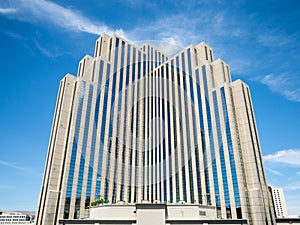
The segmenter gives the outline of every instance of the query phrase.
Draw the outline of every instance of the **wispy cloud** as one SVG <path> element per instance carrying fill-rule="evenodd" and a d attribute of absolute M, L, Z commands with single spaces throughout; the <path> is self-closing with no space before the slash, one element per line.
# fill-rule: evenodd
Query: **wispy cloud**
<path fill-rule="evenodd" d="M 261 79 L 260 82 L 266 85 L 273 91 L 279 93 L 284 96 L 288 99 L 293 101 L 300 102 L 300 88 L 297 88 L 297 84 L 299 81 L 288 74 L 283 74 L 275 76 L 274 74 L 268 74 Z"/>
<path fill-rule="evenodd" d="M 29 1 L 25 0 L 15 0 L 13 1 L 9 1 L 5 4 L 10 8 L 2 8 L 2 14 L 9 14 L 10 17 L 23 21 L 30 22 L 34 23 L 45 22 L 53 24 L 58 27 L 78 32 L 83 32 L 100 35 L 104 33 L 112 34 L 113 33 L 117 33 L 121 35 L 125 35 L 122 29 L 111 29 L 106 25 L 102 23 L 92 21 L 83 15 L 78 11 L 68 8 L 62 6 L 50 1 L 42 0 L 33 0 Z M 0 3 L 0 5 L 6 3 Z"/>
<path fill-rule="evenodd" d="M 0 14 L 12 14 L 17 12 L 17 10 L 13 8 L 0 8 Z"/>
<path fill-rule="evenodd" d="M 264 161 L 267 162 L 282 163 L 291 165 L 296 166 L 300 166 L 300 160 L 299 162 L 300 156 L 300 149 L 290 149 L 288 150 L 283 150 L 273 153 L 275 154 L 271 154 L 264 156 L 263 157 Z"/>
<path fill-rule="evenodd" d="M 54 58 L 68 54 L 68 53 L 65 52 L 61 50 L 57 47 L 53 47 L 50 49 L 46 47 L 44 46 L 46 45 L 41 45 L 38 41 L 34 41 L 34 43 L 38 50 L 44 55 L 50 58 Z"/>
<path fill-rule="evenodd" d="M 284 190 L 289 191 L 300 190 L 300 183 L 299 182 L 297 183 L 292 183 L 283 187 Z"/>
<path fill-rule="evenodd" d="M 7 190 L 12 189 L 12 187 L 5 185 L 0 184 L 0 190 Z"/>
<path fill-rule="evenodd" d="M 3 33 L 13 38 L 20 40 L 24 40 L 24 37 L 23 37 L 19 34 L 15 32 L 8 31 L 4 31 Z"/>
<path fill-rule="evenodd" d="M 269 21 L 256 14 L 249 14 L 245 20 L 240 20 L 240 14 L 234 13 L 223 6 L 222 1 L 214 1 L 212 5 L 204 1 L 191 1 L 188 7 L 188 11 L 177 10 L 168 14 L 161 14 L 153 19 L 144 21 L 144 23 L 137 24 L 130 29 L 125 31 L 121 28 L 117 27 L 109 26 L 103 21 L 92 20 L 78 10 L 55 3 L 49 0 L 8 0 L 0 3 L 0 15 L 26 22 L 38 24 L 50 24 L 57 28 L 62 28 L 68 31 L 89 33 L 99 35 L 104 33 L 111 34 L 116 33 L 132 41 L 137 41 L 152 40 L 157 46 L 171 56 L 181 48 L 190 44 L 196 44 L 202 41 L 207 42 L 215 51 L 217 57 L 222 57 L 231 64 L 232 72 L 240 76 L 246 76 L 250 79 L 254 78 L 252 66 L 255 64 L 255 74 L 258 74 L 255 81 L 260 82 L 266 85 L 273 91 L 292 101 L 300 102 L 300 82 L 298 74 L 289 71 L 291 61 L 279 60 L 286 55 L 288 50 L 297 52 L 299 44 L 298 35 L 295 33 L 289 34 L 284 31 L 280 25 L 275 25 L 269 26 L 275 21 Z M 164 0 L 158 4 L 167 4 L 178 9 L 186 5 L 180 1 L 174 1 Z M 142 0 L 127 0 L 122 3 L 130 7 L 138 7 L 146 2 Z M 281 65 L 281 72 L 275 73 L 275 69 L 279 71 L 278 67 L 273 68 L 265 66 L 275 61 Z M 44 49 L 39 49 L 46 55 L 51 57 L 52 53 L 48 54 Z M 239 3 L 235 3 L 233 7 L 240 7 Z M 146 7 L 156 7 L 151 4 Z M 290 54 L 292 59 L 296 54 Z M 284 75 L 282 71 L 287 71 Z M 121 0 L 113 0 L 117 2 Z M 193 13 L 188 12 L 194 10 Z"/>
<path fill-rule="evenodd" d="M 42 173 L 34 171 L 33 169 L 26 167 L 21 166 L 14 162 L 8 161 L 6 161 L 0 160 L 0 166 L 4 166 L 15 169 L 20 171 L 29 173 L 37 175 L 42 175 Z"/>
<path fill-rule="evenodd" d="M 274 174 L 279 176 L 283 176 L 284 175 L 280 172 L 269 167 L 265 167 L 266 170 Z"/>
<path fill-rule="evenodd" d="M 293 101 L 300 102 L 300 88 L 296 88 L 298 89 L 290 90 L 284 90 L 283 94 L 282 92 L 283 96 L 284 96 L 288 99 Z"/>

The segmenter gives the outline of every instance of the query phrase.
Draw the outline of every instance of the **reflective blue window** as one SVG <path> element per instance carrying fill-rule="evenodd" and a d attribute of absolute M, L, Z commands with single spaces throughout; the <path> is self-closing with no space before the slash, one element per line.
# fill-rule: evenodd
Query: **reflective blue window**
<path fill-rule="evenodd" d="M 146 54 L 143 53 L 143 75 L 144 77 L 147 73 L 146 68 Z"/>
<path fill-rule="evenodd" d="M 214 143 L 214 139 L 212 131 L 212 123 L 210 107 L 209 100 L 208 87 L 207 80 L 206 67 L 204 66 L 202 66 L 203 83 L 205 94 L 205 99 L 207 114 L 207 119 L 208 125 L 210 146 L 212 163 L 213 176 L 214 184 L 214 189 L 216 198 L 216 202 L 218 206 L 220 203 L 219 192 L 218 177 L 216 161 L 215 148 Z"/>
<path fill-rule="evenodd" d="M 67 218 L 69 217 L 70 204 L 70 200 L 72 191 L 74 174 L 74 170 L 75 166 L 78 140 L 78 137 L 80 128 L 80 124 L 82 113 L 83 103 L 84 99 L 84 95 L 86 84 L 83 80 L 81 83 L 79 101 L 77 113 L 75 128 L 75 132 L 73 140 L 72 152 L 71 157 L 69 172 L 67 188 L 66 194 L 65 205 L 65 213 L 64 217 Z"/>
<path fill-rule="evenodd" d="M 122 48 L 121 55 L 120 74 L 119 89 L 118 106 L 118 111 L 122 110 L 121 109 L 122 92 L 123 85 L 124 67 L 125 67 L 124 62 L 124 57 L 125 51 L 124 53 L 125 47 L 125 43 L 126 42 L 122 41 Z"/>
<path fill-rule="evenodd" d="M 140 79 L 142 71 L 141 70 L 141 53 L 142 52 L 138 51 L 138 81 Z"/>
<path fill-rule="evenodd" d="M 96 188 L 96 198 L 98 197 L 100 188 L 101 174 L 103 158 L 103 154 L 104 148 L 103 150 L 104 141 L 104 137 L 106 125 L 107 107 L 108 94 L 109 82 L 110 68 L 110 64 L 107 64 L 106 79 L 105 86 L 103 91 L 104 95 L 103 109 L 102 113 L 101 130 L 100 141 L 101 141 L 99 150 L 97 175 Z"/>
<path fill-rule="evenodd" d="M 101 86 L 103 74 L 103 67 L 104 61 L 102 60 L 100 60 L 99 76 L 98 81 L 98 85 L 99 89 Z"/>
<path fill-rule="evenodd" d="M 237 179 L 235 162 L 233 149 L 232 142 L 230 127 L 228 115 L 227 106 L 226 100 L 224 87 L 222 87 L 220 91 L 221 91 L 221 95 L 223 110 L 224 117 L 226 129 L 226 133 L 228 145 L 229 155 L 231 171 L 232 171 L 232 178 L 234 190 L 234 193 L 236 205 L 237 208 L 241 207 L 240 200 L 238 185 L 238 181 Z"/>
<path fill-rule="evenodd" d="M 198 69 L 195 71 L 196 75 L 197 89 L 198 107 L 200 124 L 202 148 L 202 151 L 204 159 L 204 165 L 205 181 L 206 193 L 202 194 L 201 188 L 199 184 L 198 187 L 198 198 L 200 199 L 200 203 L 202 203 L 202 199 L 205 198 L 206 198 L 208 203 L 210 203 L 210 196 L 205 196 L 210 193 L 210 186 L 208 168 L 208 164 L 206 144 L 206 135 L 204 129 L 204 120 L 202 106 L 201 91 L 201 87 L 199 71 Z M 198 176 L 200 177 L 200 173 Z M 199 179 L 198 179 L 199 181 L 201 180 Z M 199 170 L 198 173 L 200 172 Z"/>
<path fill-rule="evenodd" d="M 228 185 L 227 176 L 226 170 L 227 172 L 225 158 L 224 153 L 224 149 L 222 139 L 222 135 L 221 130 L 219 113 L 217 100 L 216 91 L 214 91 L 213 94 L 214 107 L 215 111 L 216 125 L 218 138 L 219 150 L 221 167 L 222 175 L 223 186 L 224 190 L 225 200 L 226 207 L 229 208 L 230 206 L 230 201 Z"/>
<path fill-rule="evenodd" d="M 136 50 L 137 49 L 133 48 L 133 57 L 132 62 L 133 60 L 132 67 L 132 82 L 136 81 L 135 80 L 135 76 L 136 70 L 135 65 L 136 67 Z"/>
<path fill-rule="evenodd" d="M 192 72 L 191 63 L 191 55 L 190 50 L 189 48 L 187 52 L 188 60 L 188 70 L 186 74 L 189 76 L 190 90 L 190 96 L 193 104 L 194 102 L 194 97 L 193 82 Z"/>
<path fill-rule="evenodd" d="M 69 198 L 71 197 L 72 188 L 74 171 L 76 158 L 77 148 L 78 138 L 80 127 L 80 123 L 82 114 L 82 110 L 83 106 L 84 95 L 86 84 L 83 80 L 81 83 L 80 91 L 80 95 L 78 107 L 76 122 L 74 138 L 70 165 L 70 170 L 68 180 L 67 194 L 66 197 Z"/>
<path fill-rule="evenodd" d="M 83 178 L 85 161 L 86 155 L 86 149 L 88 136 L 90 117 L 91 107 L 93 91 L 93 87 L 91 84 L 89 87 L 88 102 L 86 112 L 85 124 L 84 129 L 83 140 L 81 153 L 79 171 L 78 177 L 77 194 L 76 193 L 77 198 L 79 198 L 81 197 L 82 187 L 82 182 Z"/>

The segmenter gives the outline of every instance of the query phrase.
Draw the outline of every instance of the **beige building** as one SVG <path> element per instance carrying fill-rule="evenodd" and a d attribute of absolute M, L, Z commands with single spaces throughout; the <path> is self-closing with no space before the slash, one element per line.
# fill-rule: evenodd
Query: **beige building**
<path fill-rule="evenodd" d="M 118 36 L 102 35 L 96 42 L 94 57 L 86 56 L 80 61 L 77 76 L 68 74 L 61 80 L 51 134 L 41 193 L 38 205 L 36 221 L 38 225 L 54 225 L 61 219 L 76 219 L 84 217 L 86 208 L 93 200 L 101 198 L 110 203 L 122 202 L 139 204 L 144 200 L 152 203 L 159 202 L 165 204 L 182 202 L 215 207 L 216 218 L 232 220 L 247 219 L 248 223 L 256 225 L 265 224 L 270 225 L 275 223 L 264 171 L 258 135 L 249 88 L 242 80 L 232 81 L 229 67 L 223 60 L 214 58 L 212 49 L 203 42 L 195 46 L 191 45 L 171 57 L 147 43 L 138 47 Z"/>

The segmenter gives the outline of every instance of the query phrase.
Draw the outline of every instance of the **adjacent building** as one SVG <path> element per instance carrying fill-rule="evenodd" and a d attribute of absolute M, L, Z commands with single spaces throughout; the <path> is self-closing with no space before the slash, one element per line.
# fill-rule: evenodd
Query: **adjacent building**
<path fill-rule="evenodd" d="M 152 203 L 170 204 L 179 202 L 198 205 L 215 206 L 217 219 L 246 219 L 249 224 L 266 224 L 270 225 L 275 223 L 264 171 L 260 146 L 249 87 L 241 80 L 232 81 L 229 65 L 221 59 L 214 60 L 212 49 L 203 42 L 195 46 L 191 45 L 171 57 L 147 43 L 138 47 L 116 35 L 102 35 L 96 42 L 94 56 L 86 56 L 80 61 L 77 76 L 67 74 L 60 83 L 40 197 L 38 205 L 36 221 L 39 225 L 54 225 L 61 219 L 76 219 L 84 217 L 85 209 L 93 201 L 101 198 L 113 205 L 120 201 L 138 204 L 145 200 Z"/>
<path fill-rule="evenodd" d="M 0 211 L 0 224 L 3 225 L 8 225 L 15 224 L 13 225 L 29 224 L 33 224 L 34 216 L 32 215 L 27 214 L 19 212 L 5 211 Z"/>
<path fill-rule="evenodd" d="M 283 190 L 282 188 L 275 188 L 271 187 L 272 198 L 274 206 L 275 214 L 276 214 L 276 218 L 288 218 L 288 214 L 287 210 L 286 203 Z"/>

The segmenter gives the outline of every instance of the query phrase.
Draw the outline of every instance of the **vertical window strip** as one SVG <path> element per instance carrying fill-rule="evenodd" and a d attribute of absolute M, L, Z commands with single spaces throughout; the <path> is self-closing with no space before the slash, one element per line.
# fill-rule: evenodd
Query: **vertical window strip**
<path fill-rule="evenodd" d="M 198 53 L 196 48 L 194 48 L 194 53 L 195 61 L 195 65 L 198 66 Z"/>
<path fill-rule="evenodd" d="M 183 191 L 183 195 L 184 201 L 187 201 L 186 183 L 185 164 L 184 148 L 183 137 L 183 127 L 182 120 L 180 120 L 183 114 L 182 104 L 181 97 L 181 89 L 179 88 L 177 88 L 178 97 L 179 115 L 179 121 L 180 125 L 179 129 L 181 148 L 181 163 L 182 169 L 181 167 L 182 179 L 183 188 L 182 186 Z M 179 57 L 177 57 L 176 60 L 177 78 L 179 80 L 177 80 L 180 84 L 180 70 Z M 184 80 L 183 83 L 185 83 Z M 184 86 L 186 86 L 185 84 Z"/>
<path fill-rule="evenodd" d="M 130 61 L 131 45 L 128 44 L 127 47 L 127 59 L 126 74 L 126 86 L 130 85 L 129 84 L 129 72 L 131 63 Z"/>
<path fill-rule="evenodd" d="M 213 91 L 213 97 L 215 113 L 216 125 L 217 133 L 218 139 L 217 137 L 219 148 L 220 160 L 222 172 L 222 178 L 224 191 L 226 208 L 230 208 L 229 187 L 228 189 L 228 187 L 226 163 L 225 160 L 224 149 L 222 139 L 221 127 L 220 122 L 220 118 L 219 113 L 217 100 L 216 91 Z"/>
<path fill-rule="evenodd" d="M 176 199 L 177 203 L 180 199 L 179 188 L 179 178 L 178 157 L 179 152 L 178 149 L 177 133 L 179 132 L 176 124 L 176 120 L 177 116 L 176 113 L 176 108 L 173 108 L 173 119 L 174 135 L 174 145 L 175 163 L 175 174 L 176 192 Z M 176 102 L 175 97 L 176 90 L 175 83 L 173 83 L 175 80 L 175 71 L 176 69 L 174 64 L 174 60 L 171 60 L 171 70 L 172 88 L 173 98 L 174 102 Z M 175 202 L 175 199 L 174 200 Z"/>
<path fill-rule="evenodd" d="M 113 108 L 115 101 L 116 90 L 116 86 L 117 72 L 118 74 L 117 67 L 118 63 L 119 47 L 119 38 L 116 38 L 115 52 L 114 61 L 114 70 L 112 78 L 113 79 L 112 84 L 111 104 L 110 106 L 111 112 L 110 111 L 109 129 L 109 138 L 113 138 L 112 137 L 114 114 L 114 108 Z"/>
<path fill-rule="evenodd" d="M 187 74 L 188 74 L 189 78 L 190 88 L 190 95 L 192 102 L 192 106 L 194 103 L 194 97 L 193 82 L 192 70 L 191 63 L 191 55 L 190 50 L 189 48 L 187 53 L 188 55 L 188 66 L 189 70 Z"/>
<path fill-rule="evenodd" d="M 82 71 L 81 77 L 82 75 L 83 77 L 85 70 L 86 59 L 86 57 L 83 62 Z"/>
<path fill-rule="evenodd" d="M 112 38 L 110 38 L 109 41 L 109 51 L 108 49 L 109 53 L 109 56 L 108 61 L 112 60 L 111 59 L 111 55 L 112 45 Z"/>
<path fill-rule="evenodd" d="M 221 62 L 222 71 L 223 77 L 224 82 L 226 82 L 226 77 L 224 68 L 224 64 L 225 63 Z"/>
<path fill-rule="evenodd" d="M 118 105 L 118 112 L 122 111 L 121 110 L 121 104 L 122 106 L 121 102 L 122 98 L 123 80 L 123 76 L 125 64 L 124 63 L 125 46 L 125 42 L 123 40 L 122 42 L 121 58 L 120 67 L 121 67 L 120 70 L 120 77 L 119 88 Z"/>
<path fill-rule="evenodd" d="M 143 55 L 143 75 L 144 77 L 147 73 L 146 68 L 146 54 L 145 53 L 141 54 Z"/>
<path fill-rule="evenodd" d="M 188 156 L 187 154 L 188 162 L 188 166 L 190 189 L 190 196 L 191 202 L 194 202 L 194 184 L 192 170 L 192 164 L 191 155 L 192 157 L 191 150 L 191 143 L 192 141 L 190 132 L 191 130 L 190 128 L 188 107 L 186 105 L 185 108 L 186 126 L 187 140 L 187 148 Z M 182 60 L 182 66 L 183 76 L 184 90 L 187 95 L 191 96 L 191 93 L 188 93 L 187 90 L 186 79 L 187 81 L 187 76 L 188 76 L 190 80 L 191 76 L 189 68 L 190 70 L 190 67 L 188 67 L 188 71 L 186 71 L 185 64 L 185 54 L 183 53 L 181 54 Z M 190 56 L 190 49 L 188 49 L 188 56 Z M 187 58 L 190 59 L 190 58 L 191 57 Z"/>
<path fill-rule="evenodd" d="M 210 68 L 211 70 L 212 84 L 213 89 L 216 85 L 214 73 L 213 66 L 211 64 Z"/>
<path fill-rule="evenodd" d="M 120 196 L 125 200 L 126 199 L 125 195 L 126 196 L 128 192 L 126 194 L 124 191 L 124 185 L 123 185 L 125 182 L 125 169 L 124 167 L 122 171 L 121 186 L 121 192 Z M 130 45 L 127 45 L 127 62 L 126 77 L 126 86 L 128 85 L 129 81 L 129 64 L 130 56 L 128 53 L 130 53 L 129 48 L 130 50 Z M 122 166 L 123 165 L 125 165 L 127 156 L 128 149 L 127 149 L 126 145 L 123 145 Z M 123 135 L 123 139 L 121 140 L 126 140 L 126 126 L 124 126 Z M 128 93 L 127 95 L 125 91 L 125 103 L 124 103 L 126 107 L 128 103 Z M 125 106 L 124 112 L 126 115 L 127 113 L 127 109 Z"/>
<path fill-rule="evenodd" d="M 101 55 L 102 48 L 103 38 L 101 38 L 100 41 L 100 45 L 98 57 L 99 56 Z"/>
<path fill-rule="evenodd" d="M 136 67 L 135 69 L 136 63 L 136 50 L 137 49 L 133 48 L 133 52 L 132 57 L 133 55 L 132 62 L 132 82 L 136 81 L 135 80 L 135 71 Z"/>
<path fill-rule="evenodd" d="M 92 76 L 91 81 L 94 82 L 95 70 L 96 60 L 94 60 L 93 63 Z"/>
<path fill-rule="evenodd" d="M 100 41 L 96 41 L 96 48 L 95 57 L 99 56 L 98 55 L 99 43 L 99 42 Z"/>
<path fill-rule="evenodd" d="M 103 150 L 104 142 L 104 138 L 106 127 L 107 108 L 108 94 L 109 84 L 110 68 L 110 64 L 107 64 L 106 77 L 105 86 L 103 91 L 104 91 L 103 111 L 102 112 L 101 130 L 100 135 L 100 144 L 98 160 L 98 166 L 97 171 L 98 171 L 97 175 L 99 175 L 97 178 L 96 187 L 98 187 L 99 189 L 97 190 L 100 190 L 100 184 L 102 174 L 101 173 L 102 169 L 103 155 L 104 148 Z M 107 182 L 108 181 L 105 181 L 105 186 Z M 96 195 L 98 194 L 97 192 Z M 106 200 L 108 199 L 103 199 Z"/>
<path fill-rule="evenodd" d="M 139 193 L 138 189 L 142 186 L 140 186 L 140 181 L 141 183 L 139 176 L 140 164 L 138 159 L 140 156 L 140 151 L 135 150 L 135 163 L 134 167 L 135 171 L 135 175 L 134 196 L 134 202 L 137 202 L 138 198 L 138 193 Z M 134 148 L 138 149 L 139 147 L 139 141 L 138 141 L 140 133 L 139 132 L 139 126 L 141 122 L 140 119 L 140 114 L 139 112 L 141 108 L 141 104 L 138 102 L 136 105 L 135 109 L 136 113 L 136 119 L 135 117 L 136 124 L 135 137 L 137 138 L 136 141 L 136 147 Z M 140 79 L 141 71 L 140 60 L 141 62 L 141 52 L 137 50 L 138 54 L 138 69 L 137 67 L 138 80 Z M 138 101 L 141 90 L 139 89 L 142 88 L 140 83 L 139 88 L 137 88 L 136 91 L 137 92 L 136 94 Z"/>
<path fill-rule="evenodd" d="M 194 82 L 193 75 L 191 56 L 191 48 L 189 48 L 187 52 L 188 62 L 188 71 L 187 73 L 189 77 L 190 89 L 190 94 L 192 101 L 191 108 L 192 118 L 193 128 L 192 133 L 193 131 L 194 148 L 193 150 L 195 154 L 196 157 L 198 156 L 199 157 L 197 145 L 197 130 L 196 125 L 197 127 L 196 120 L 194 100 L 194 90 L 193 86 Z M 194 182 L 198 183 L 197 184 L 196 186 L 198 187 L 199 185 L 200 189 L 200 193 L 201 191 L 201 187 L 200 172 L 199 158 L 197 158 L 195 159 L 197 160 L 193 162 L 196 163 L 196 167 L 197 171 L 196 172 L 196 177 L 199 179 L 196 181 L 192 180 L 193 193 L 191 197 L 191 201 L 194 202 L 196 197 L 194 191 Z M 191 176 L 193 180 L 194 179 L 193 176 L 192 167 L 191 165 L 190 172 L 190 178 Z M 199 187 L 198 190 L 199 192 Z"/>
<path fill-rule="evenodd" d="M 151 51 L 150 55 L 150 59 L 151 69 L 150 71 L 153 71 L 154 67 L 153 58 L 153 48 L 151 48 L 150 51 Z"/>
<path fill-rule="evenodd" d="M 222 87 L 221 90 L 221 96 L 223 111 L 226 129 L 226 134 L 228 145 L 229 155 L 231 171 L 232 171 L 232 178 L 234 190 L 234 194 L 236 206 L 237 208 L 241 207 L 239 192 L 237 176 L 233 149 L 231 135 L 229 120 L 228 116 L 227 105 L 224 87 Z"/>
<path fill-rule="evenodd" d="M 126 42 L 122 41 L 120 55 L 121 53 L 120 72 L 119 90 L 118 95 L 119 93 L 117 107 L 118 109 L 118 113 L 121 109 L 121 106 L 123 81 L 124 62 L 125 47 L 125 43 Z M 117 177 L 117 171 L 119 171 L 119 166 L 124 165 L 124 164 L 119 165 L 119 163 L 117 163 L 113 169 L 115 170 L 114 176 L 113 197 L 113 201 L 111 202 L 116 202 L 116 194 L 117 196 L 116 189 L 118 175 Z M 116 145 L 115 158 L 115 162 L 118 162 L 119 160 L 119 153 L 118 155 L 119 149 L 119 142 L 117 138 L 116 141 Z M 119 135 L 120 129 L 120 125 L 121 124 L 117 123 L 117 135 Z M 121 152 L 122 155 L 123 150 L 122 146 L 120 150 Z M 121 168 L 122 173 L 123 172 L 123 168 Z"/>
<path fill-rule="evenodd" d="M 212 123 L 210 106 L 209 101 L 208 88 L 207 79 L 206 70 L 205 66 L 202 66 L 203 78 L 205 93 L 205 100 L 206 104 L 207 116 L 208 125 L 210 146 L 212 163 L 213 176 L 216 201 L 217 205 L 219 201 L 218 199 L 219 193 L 218 176 L 216 162 L 216 156 L 215 152 L 214 139 L 212 131 Z"/>
<path fill-rule="evenodd" d="M 205 47 L 204 51 L 205 49 L 205 54 L 206 60 L 208 60 L 208 56 L 207 47 L 206 45 Z"/>
<path fill-rule="evenodd" d="M 103 69 L 104 65 L 104 61 L 102 60 L 100 60 L 100 66 L 98 84 L 98 90 L 96 103 L 94 121 L 93 133 L 92 142 L 92 147 L 94 150 L 92 151 L 95 151 L 95 147 L 97 135 L 98 125 L 99 111 L 100 103 L 102 80 L 103 75 L 104 77 Z M 100 181 L 101 183 L 100 176 L 101 174 L 98 166 L 96 181 L 96 187 L 95 198 L 96 200 L 99 196 L 100 198 Z M 93 168 L 90 167 L 89 175 L 87 176 L 91 177 L 93 172 Z M 91 186 L 91 182 L 89 182 L 88 185 L 88 190 L 90 190 Z M 99 157 L 98 162 L 98 163 L 103 159 Z M 104 92 L 105 94 L 105 89 Z M 100 155 L 100 150 L 99 153 Z"/>
<path fill-rule="evenodd" d="M 86 110 L 86 114 L 84 130 L 83 138 L 81 155 L 80 160 L 79 170 L 78 177 L 78 181 L 76 197 L 77 199 L 81 198 L 81 194 L 83 190 L 83 186 L 86 186 L 86 184 L 83 184 L 84 168 L 84 166 L 86 162 L 86 157 L 87 141 L 89 132 L 89 128 L 91 109 L 92 99 L 93 91 L 93 87 L 91 84 L 89 87 L 88 101 Z M 85 198 L 87 197 L 86 195 Z"/>
<path fill-rule="evenodd" d="M 231 77 L 230 73 L 229 66 L 226 66 L 228 78 L 229 82 L 231 82 Z"/>
<path fill-rule="evenodd" d="M 119 46 L 119 38 L 116 38 L 115 44 L 114 61 L 114 67 L 112 79 L 112 87 L 110 107 L 110 115 L 108 131 L 108 137 L 109 139 L 107 148 L 108 152 L 108 154 L 106 160 L 107 160 L 106 165 L 110 165 L 110 160 L 112 156 L 111 154 L 111 150 L 113 143 L 114 140 L 112 136 L 113 131 L 114 119 L 114 106 L 116 91 L 116 86 L 117 72 L 118 74 L 117 68 L 118 64 Z M 110 188 L 105 188 L 105 194 L 104 194 L 106 199 L 104 200 L 108 200 L 107 198 L 109 189 Z M 109 175 L 109 169 L 110 167 L 109 166 L 106 170 L 106 179 L 108 179 Z M 107 184 L 108 186 L 109 187 L 109 184 Z"/>
<path fill-rule="evenodd" d="M 86 85 L 85 81 L 82 81 L 81 83 L 79 99 L 77 114 L 75 129 L 75 132 L 73 142 L 71 158 L 69 171 L 67 187 L 65 205 L 65 211 L 68 215 L 69 217 L 70 204 L 70 200 L 72 192 L 73 183 L 74 173 L 76 158 L 77 149 L 78 145 L 77 146 L 79 133 L 80 128 L 80 124 L 82 115 L 83 104 L 84 98 L 84 94 Z"/>
<path fill-rule="evenodd" d="M 102 82 L 103 74 L 104 61 L 102 60 L 100 60 L 100 65 L 98 79 L 98 89 L 101 89 Z"/>
<path fill-rule="evenodd" d="M 201 137 L 203 158 L 204 164 L 205 184 L 206 189 L 206 193 L 202 194 L 201 195 L 201 190 L 199 185 L 198 188 L 198 198 L 201 199 L 201 203 L 204 196 L 205 197 L 207 201 L 208 204 L 210 204 L 210 185 L 208 169 L 208 160 L 207 156 L 206 139 L 206 135 L 204 125 L 204 119 L 202 106 L 201 89 L 201 85 L 200 74 L 198 69 L 197 68 L 195 72 L 196 74 L 197 87 L 198 103 L 198 108 L 200 124 Z M 200 188 L 200 192 L 199 190 Z"/>

